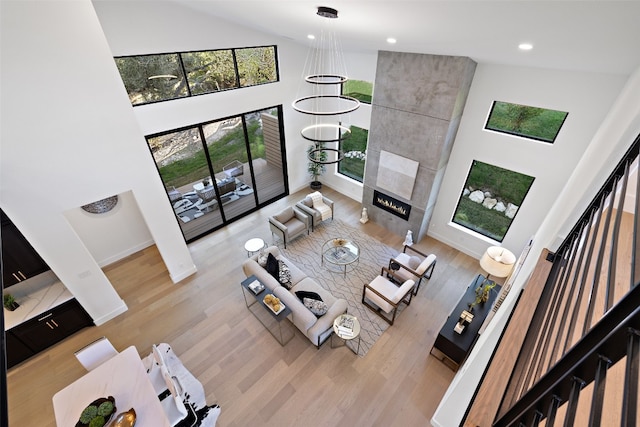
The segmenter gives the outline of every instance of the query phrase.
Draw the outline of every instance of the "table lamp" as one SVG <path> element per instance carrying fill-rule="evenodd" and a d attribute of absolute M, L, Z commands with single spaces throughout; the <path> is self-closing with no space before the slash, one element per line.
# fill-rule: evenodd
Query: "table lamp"
<path fill-rule="evenodd" d="M 480 260 L 480 265 L 483 270 L 487 272 L 487 276 L 486 280 L 488 281 L 490 276 L 493 276 L 499 278 L 507 277 L 511 272 L 516 261 L 515 255 L 507 249 L 497 246 L 491 246 L 484 253 Z"/>

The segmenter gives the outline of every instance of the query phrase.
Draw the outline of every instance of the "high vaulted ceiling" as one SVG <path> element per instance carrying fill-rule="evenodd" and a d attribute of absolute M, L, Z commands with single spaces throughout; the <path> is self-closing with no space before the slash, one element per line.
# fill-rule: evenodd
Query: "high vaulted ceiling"
<path fill-rule="evenodd" d="M 338 36 L 345 52 L 371 52 L 379 50 L 466 56 L 480 63 L 505 64 L 545 68 L 628 74 L 640 66 L 640 1 L 573 1 L 512 0 L 496 1 L 470 0 L 368 0 L 315 1 L 304 0 L 173 0 L 183 5 L 252 28 L 307 44 L 307 34 L 320 32 L 328 19 L 316 16 L 317 6 L 328 6 L 338 10 L 339 18 L 329 25 Z M 518 45 L 524 42 L 533 44 L 533 50 L 519 51 Z M 394 45 L 386 43 L 388 36 L 398 40 Z"/>

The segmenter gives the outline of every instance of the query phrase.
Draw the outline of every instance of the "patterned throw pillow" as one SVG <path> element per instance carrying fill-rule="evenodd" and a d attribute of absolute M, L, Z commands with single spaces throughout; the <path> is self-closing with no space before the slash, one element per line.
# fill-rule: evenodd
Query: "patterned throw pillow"
<path fill-rule="evenodd" d="M 324 315 L 328 310 L 327 304 L 322 301 L 312 299 L 308 298 L 304 298 L 303 303 L 316 317 L 320 317 Z"/>
<path fill-rule="evenodd" d="M 279 274 L 279 279 L 280 284 L 288 290 L 290 290 L 292 286 L 291 279 L 291 273 L 289 268 L 282 260 L 278 260 Z"/>
<path fill-rule="evenodd" d="M 268 253 L 263 250 L 265 249 L 260 249 L 257 259 L 258 264 L 262 267 L 266 267 L 268 255 Z"/>

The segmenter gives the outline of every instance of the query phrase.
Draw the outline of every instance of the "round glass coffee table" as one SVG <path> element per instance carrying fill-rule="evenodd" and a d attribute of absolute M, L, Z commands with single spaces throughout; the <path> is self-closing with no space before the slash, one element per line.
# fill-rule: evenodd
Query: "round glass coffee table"
<path fill-rule="evenodd" d="M 338 267 L 346 278 L 346 274 L 348 267 L 352 267 L 359 261 L 360 249 L 356 242 L 343 238 L 333 238 L 324 243 L 321 250 L 321 265 L 326 261 L 328 265 L 333 265 Z"/>

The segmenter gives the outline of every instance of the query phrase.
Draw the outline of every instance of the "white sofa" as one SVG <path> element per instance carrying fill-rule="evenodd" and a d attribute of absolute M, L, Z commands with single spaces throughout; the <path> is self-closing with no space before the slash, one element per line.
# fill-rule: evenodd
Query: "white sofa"
<path fill-rule="evenodd" d="M 296 327 L 315 345 L 319 348 L 331 335 L 333 322 L 335 318 L 347 312 L 347 303 L 345 299 L 335 298 L 331 293 L 320 286 L 316 281 L 309 277 L 289 260 L 281 254 L 279 248 L 274 245 L 265 249 L 265 253 L 271 253 L 276 259 L 284 261 L 290 270 L 292 287 L 288 290 L 263 267 L 257 261 L 259 254 L 255 254 L 243 263 L 243 270 L 246 277 L 253 275 L 263 283 L 265 287 L 281 300 L 292 312 L 289 318 Z M 328 306 L 327 312 L 320 317 L 316 317 L 300 300 L 296 295 L 297 291 L 316 292 Z"/>

